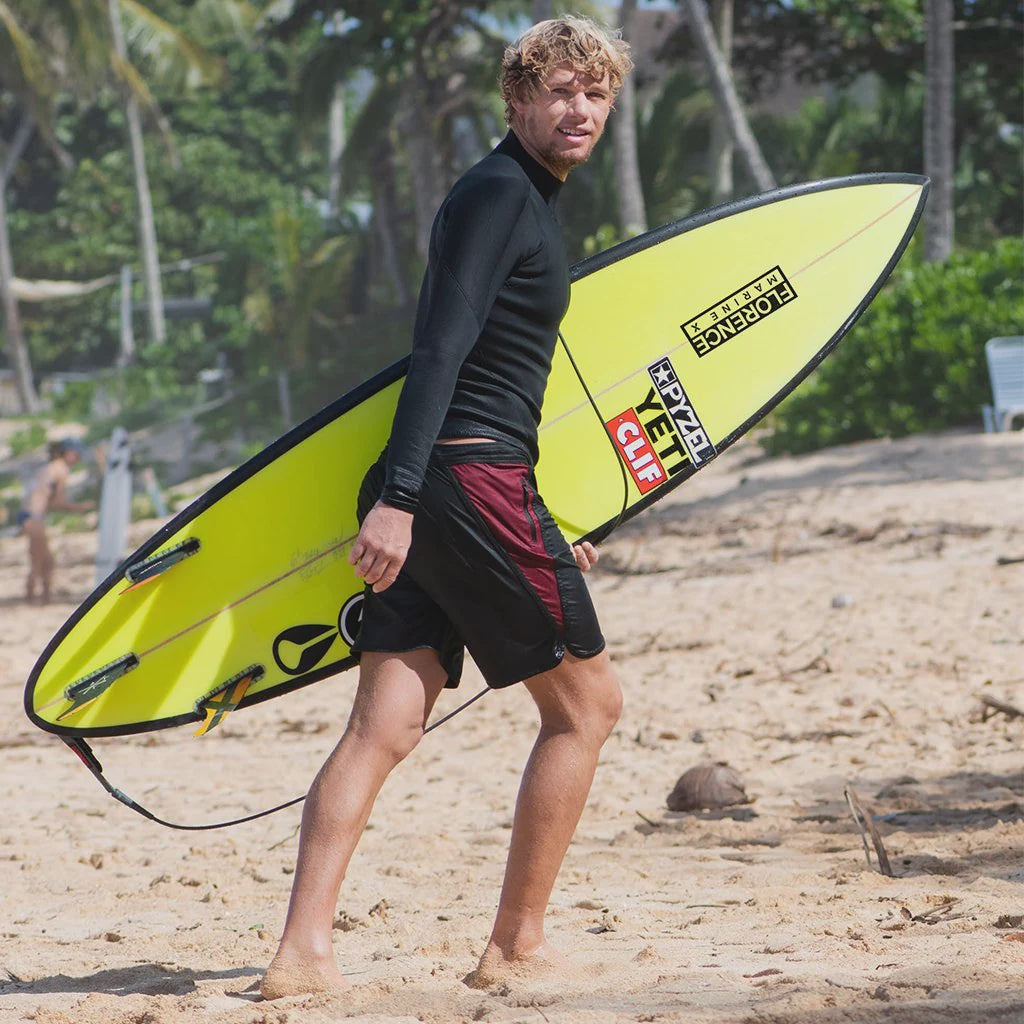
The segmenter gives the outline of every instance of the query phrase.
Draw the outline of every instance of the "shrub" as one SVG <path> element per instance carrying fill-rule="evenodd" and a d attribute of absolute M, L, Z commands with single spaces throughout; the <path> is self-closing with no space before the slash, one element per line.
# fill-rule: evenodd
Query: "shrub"
<path fill-rule="evenodd" d="M 850 333 L 807 382 L 777 408 L 770 420 L 771 431 L 762 442 L 771 452 L 803 452 L 835 444 L 888 436 L 892 437 L 980 423 L 980 406 L 991 399 L 983 346 L 989 337 L 1018 334 L 1024 329 L 1023 241 L 1004 237 L 984 251 L 957 251 L 946 264 L 924 263 L 911 251 Z"/>
<path fill-rule="evenodd" d="M 45 445 L 47 436 L 46 428 L 41 422 L 32 421 L 23 429 L 15 431 L 10 437 L 9 444 L 11 455 L 17 457 L 32 451 L 37 448 L 41 448 Z"/>

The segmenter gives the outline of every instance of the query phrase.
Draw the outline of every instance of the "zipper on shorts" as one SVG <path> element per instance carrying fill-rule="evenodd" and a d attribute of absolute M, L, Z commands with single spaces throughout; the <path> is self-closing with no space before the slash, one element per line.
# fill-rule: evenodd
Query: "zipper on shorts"
<path fill-rule="evenodd" d="M 535 544 L 539 539 L 538 524 L 532 508 L 532 494 L 525 476 L 522 481 L 523 497 L 523 508 L 524 514 L 529 523 L 531 532 L 531 538 Z"/>

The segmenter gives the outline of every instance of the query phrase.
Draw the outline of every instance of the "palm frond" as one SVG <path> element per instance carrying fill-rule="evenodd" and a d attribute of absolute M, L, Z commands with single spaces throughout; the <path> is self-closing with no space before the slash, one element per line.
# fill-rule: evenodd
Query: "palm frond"
<path fill-rule="evenodd" d="M 10 57 L 0 62 L 0 81 L 7 81 L 20 91 L 26 91 L 47 105 L 54 91 L 53 82 L 40 52 L 29 33 L 23 26 L 6 0 L 0 0 L 0 54 L 5 49 L 9 49 Z"/>
<path fill-rule="evenodd" d="M 205 38 L 246 38 L 252 35 L 256 29 L 260 16 L 260 12 L 255 4 L 246 0 L 198 0 L 189 17 L 189 24 Z"/>
<path fill-rule="evenodd" d="M 158 73 L 183 80 L 186 85 L 192 87 L 202 84 L 216 84 L 223 72 L 222 62 L 189 36 L 158 15 L 139 0 L 117 0 L 125 16 L 125 32 L 130 51 L 155 65 Z"/>

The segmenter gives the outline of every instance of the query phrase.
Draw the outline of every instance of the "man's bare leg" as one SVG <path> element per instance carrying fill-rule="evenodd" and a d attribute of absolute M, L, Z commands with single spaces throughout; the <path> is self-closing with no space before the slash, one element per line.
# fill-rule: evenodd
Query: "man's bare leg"
<path fill-rule="evenodd" d="M 544 919 L 554 882 L 585 805 L 602 747 L 621 713 L 621 690 L 606 653 L 591 659 L 579 660 L 567 655 L 559 667 L 524 682 L 537 704 L 541 719 L 540 732 L 525 769 L 517 801 L 506 871 L 492 934 L 477 969 L 465 981 L 475 987 L 488 987 L 511 974 L 563 963 L 562 957 L 548 946 L 544 932 Z"/>
<path fill-rule="evenodd" d="M 309 792 L 303 814 L 297 863 L 285 926 L 279 948 L 262 981 L 260 990 L 266 999 L 349 987 L 335 963 L 332 942 L 334 916 L 341 885 L 352 855 L 368 819 L 377 794 L 391 770 L 413 749 L 422 736 L 426 720 L 447 678 L 434 650 L 418 650 L 399 654 L 363 653 L 358 688 L 346 732 L 319 772 Z"/>
<path fill-rule="evenodd" d="M 42 551 L 40 565 L 41 591 L 41 599 L 43 604 L 47 604 L 51 601 L 52 584 L 56 561 L 48 542 L 44 528 L 41 541 Z"/>
<path fill-rule="evenodd" d="M 29 571 L 26 583 L 26 600 L 30 602 L 36 598 L 36 584 L 40 584 L 43 602 L 46 603 L 49 599 L 51 584 L 55 561 L 49 548 L 45 524 L 41 519 L 31 518 L 24 523 L 23 531 L 28 541 Z"/>

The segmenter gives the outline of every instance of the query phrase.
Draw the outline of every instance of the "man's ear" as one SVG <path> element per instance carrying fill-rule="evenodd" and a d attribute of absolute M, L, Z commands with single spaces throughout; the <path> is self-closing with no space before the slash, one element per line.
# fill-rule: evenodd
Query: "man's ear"
<path fill-rule="evenodd" d="M 513 112 L 513 116 L 517 114 L 521 115 L 524 108 L 530 104 L 534 97 L 530 95 L 529 90 L 523 82 L 520 82 L 516 88 L 512 89 L 509 99 L 509 104 Z"/>

